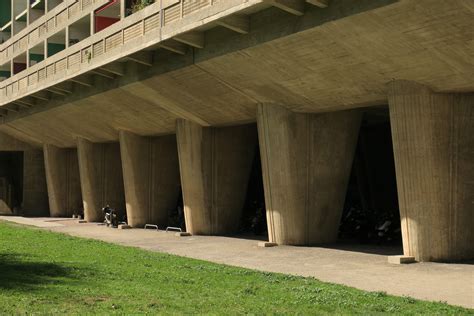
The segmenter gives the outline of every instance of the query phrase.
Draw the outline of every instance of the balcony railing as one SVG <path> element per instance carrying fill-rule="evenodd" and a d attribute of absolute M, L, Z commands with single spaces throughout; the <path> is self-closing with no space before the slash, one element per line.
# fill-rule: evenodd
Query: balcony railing
<path fill-rule="evenodd" d="M 161 42 L 190 31 L 196 28 L 233 14 L 262 2 L 262 0 L 160 0 L 155 3 L 96 34 L 32 66 L 26 70 L 0 83 L 0 105 L 4 105 L 10 102 L 85 73 L 132 54 L 151 46 L 155 46 Z"/>
<path fill-rule="evenodd" d="M 14 58 L 23 53 L 28 49 L 38 44 L 48 36 L 52 35 L 57 31 L 63 28 L 73 20 L 79 19 L 83 16 L 108 2 L 108 0 L 69 0 L 62 3 L 49 12 L 39 18 L 26 28 L 15 35 L 0 46 L 0 65 L 2 65 Z"/>

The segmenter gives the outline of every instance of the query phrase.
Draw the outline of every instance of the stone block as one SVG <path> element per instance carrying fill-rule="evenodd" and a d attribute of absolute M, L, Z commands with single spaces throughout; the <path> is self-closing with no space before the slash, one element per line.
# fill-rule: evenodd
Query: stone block
<path fill-rule="evenodd" d="M 396 256 L 388 256 L 388 263 L 391 264 L 404 264 L 415 263 L 415 257 L 411 256 L 398 255 Z"/>

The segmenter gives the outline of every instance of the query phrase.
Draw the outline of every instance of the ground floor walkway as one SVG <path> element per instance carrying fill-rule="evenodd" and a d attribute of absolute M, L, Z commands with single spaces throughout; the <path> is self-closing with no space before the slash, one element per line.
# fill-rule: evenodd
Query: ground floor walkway
<path fill-rule="evenodd" d="M 166 253 L 259 270 L 314 277 L 322 281 L 341 284 L 369 291 L 384 291 L 388 293 L 401 296 L 405 295 L 424 300 L 445 301 L 451 304 L 474 308 L 474 263 L 454 264 L 428 263 L 419 263 L 407 265 L 392 265 L 387 263 L 387 255 L 396 254 L 400 250 L 394 248 L 340 244 L 330 248 L 282 246 L 271 248 L 262 248 L 257 246 L 257 240 L 248 238 L 214 237 L 202 236 L 176 237 L 174 233 L 167 233 L 162 231 L 138 229 L 124 230 L 113 229 L 91 223 L 79 224 L 77 220 L 45 218 L 31 218 L 0 216 L 0 220 L 4 220 L 38 227 L 75 236 L 89 238 Z"/>

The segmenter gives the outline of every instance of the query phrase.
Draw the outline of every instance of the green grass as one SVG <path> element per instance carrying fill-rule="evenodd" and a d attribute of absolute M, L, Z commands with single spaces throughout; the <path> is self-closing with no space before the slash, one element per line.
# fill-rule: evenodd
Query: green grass
<path fill-rule="evenodd" d="M 260 272 L 157 253 L 59 234 L 0 222 L 0 314 L 112 314 L 146 314 L 244 314 L 380 314 L 386 312 L 400 314 L 470 314 L 474 311 L 437 303 L 425 302 L 403 297 L 394 297 L 381 292 L 366 292 L 343 286 L 320 282 L 315 279 Z"/>

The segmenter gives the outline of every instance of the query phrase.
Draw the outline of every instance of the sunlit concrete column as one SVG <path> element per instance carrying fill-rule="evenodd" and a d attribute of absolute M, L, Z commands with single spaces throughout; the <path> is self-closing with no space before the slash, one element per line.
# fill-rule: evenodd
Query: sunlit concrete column
<path fill-rule="evenodd" d="M 235 232 L 239 226 L 246 194 L 251 166 L 256 146 L 257 132 L 254 125 L 247 125 L 221 128 L 203 127 L 187 120 L 177 120 L 177 136 L 181 178 L 183 193 L 186 225 L 187 231 L 193 234 L 214 235 L 230 234 Z"/>
<path fill-rule="evenodd" d="M 77 154 L 77 149 L 67 149 L 59 148 L 52 145 L 44 145 L 43 149 L 45 166 L 46 177 L 50 214 L 53 217 L 63 217 L 70 216 L 82 207 L 82 202 Z"/>
<path fill-rule="evenodd" d="M 401 219 L 404 251 L 405 255 L 413 256 L 420 261 L 452 261 L 474 258 L 474 94 L 438 94 L 419 84 L 406 81 L 394 81 L 389 86 L 389 102 Z"/>
<path fill-rule="evenodd" d="M 175 135 L 155 137 L 143 137 L 128 132 L 120 131 L 120 142 L 123 167 L 128 224 L 134 227 L 142 227 L 146 224 L 155 224 L 162 228 L 167 228 L 169 212 L 176 208 L 180 189 L 179 165 L 177 148 Z"/>
<path fill-rule="evenodd" d="M 345 111 L 322 114 L 312 114 L 294 113 L 279 105 L 259 105 L 257 117 L 268 224 L 269 241 L 277 244 L 306 245 L 333 242 L 337 239 L 338 229 L 343 207 L 360 125 L 361 115 L 358 111 Z"/>
<path fill-rule="evenodd" d="M 81 185 L 85 220 L 92 222 L 101 222 L 105 219 L 101 209 L 108 204 L 112 208 L 124 211 L 125 203 L 120 147 L 118 143 L 93 143 L 85 139 L 79 138 L 77 143 Z"/>

